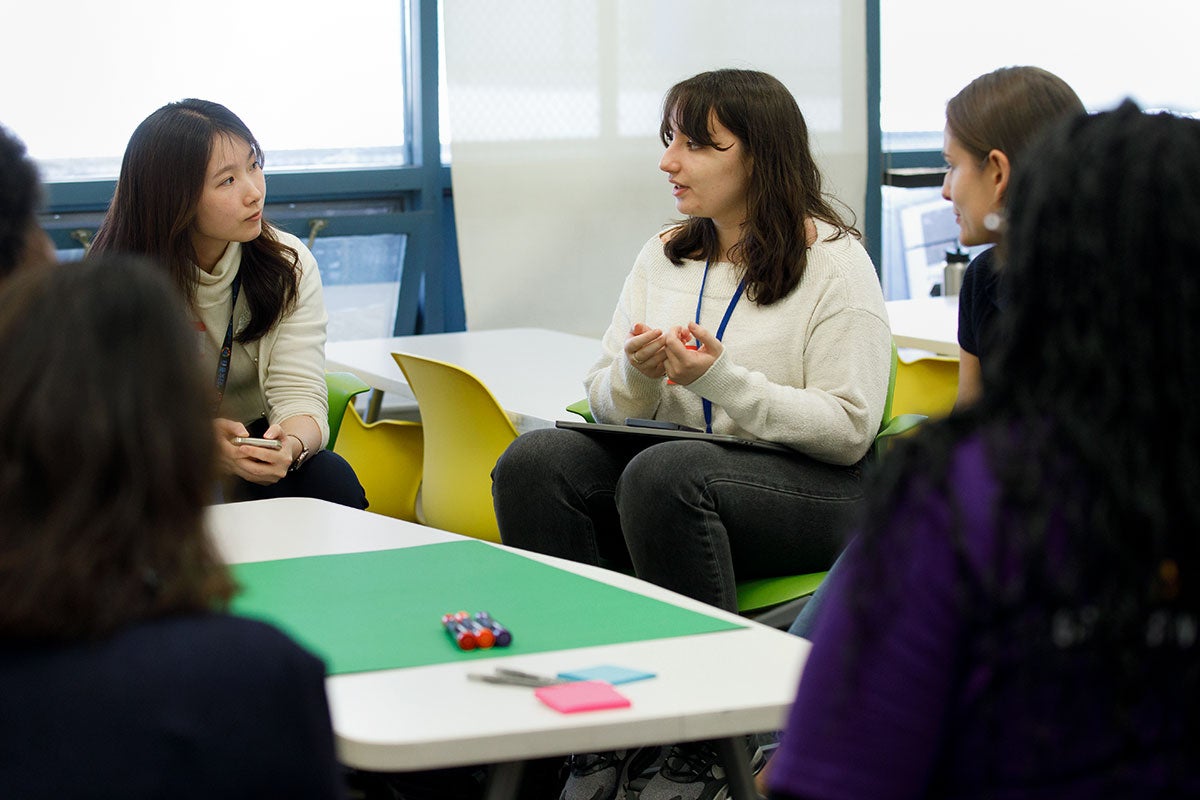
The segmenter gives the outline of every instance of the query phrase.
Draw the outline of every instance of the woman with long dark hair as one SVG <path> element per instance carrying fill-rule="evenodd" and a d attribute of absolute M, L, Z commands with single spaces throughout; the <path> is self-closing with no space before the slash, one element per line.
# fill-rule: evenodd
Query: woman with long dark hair
<path fill-rule="evenodd" d="M 992 353 L 982 367 L 983 392 L 972 407 L 929 426 L 894 452 L 869 492 L 865 520 L 829 587 L 831 600 L 816 622 L 813 647 L 770 778 L 778 798 L 1004 797 L 1045 798 L 1195 796 L 1200 790 L 1200 510 L 1195 488 L 1200 481 L 1200 424 L 1193 409 L 1200 392 L 1200 355 L 1193 336 L 1200 313 L 1200 200 L 1194 178 L 1200 171 L 1200 121 L 1166 115 L 1147 115 L 1128 102 L 1115 111 L 1063 121 L 1027 157 L 1039 166 L 1015 173 L 1007 214 L 1004 308 Z"/>
<path fill-rule="evenodd" d="M 299 239 L 268 224 L 263 217 L 266 196 L 262 148 L 241 119 L 220 104 L 192 98 L 163 106 L 139 124 L 125 150 L 115 195 L 92 245 L 91 254 L 118 252 L 149 256 L 162 265 L 186 299 L 199 334 L 200 359 L 213 377 L 212 403 L 219 460 L 231 500 L 283 496 L 312 496 L 364 509 L 367 501 L 352 469 L 341 457 L 321 449 L 328 440 L 328 403 L 324 372 L 324 349 L 327 319 L 316 260 Z M 279 444 L 270 447 L 234 442 L 239 437 L 259 437 Z"/>
<path fill-rule="evenodd" d="M 584 378 L 591 410 L 597 422 L 622 423 L 628 418 L 650 418 L 784 446 L 777 451 L 686 439 L 647 445 L 578 431 L 555 429 L 523 434 L 502 455 L 493 474 L 495 507 L 504 543 L 585 563 L 629 565 L 643 579 L 733 612 L 737 609 L 736 580 L 826 570 L 843 545 L 844 519 L 861 496 L 859 468 L 880 426 L 890 372 L 890 332 L 878 277 L 854 229 L 822 187 L 805 120 L 793 96 L 779 80 L 762 72 L 727 69 L 699 74 L 672 87 L 664 99 L 660 135 L 665 151 L 658 165 L 685 219 L 652 236 L 640 251 L 603 340 L 603 353 Z M 721 790 L 723 776 L 712 768 L 712 750 L 701 746 L 673 753 L 643 797 Z M 576 760 L 566 797 L 612 797 L 622 764 L 611 753 Z"/>

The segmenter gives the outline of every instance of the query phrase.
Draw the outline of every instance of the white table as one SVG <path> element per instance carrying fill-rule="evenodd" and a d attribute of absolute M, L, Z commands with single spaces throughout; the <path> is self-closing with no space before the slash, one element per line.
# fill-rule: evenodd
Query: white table
<path fill-rule="evenodd" d="M 737 620 L 746 627 L 721 632 L 489 659 L 488 666 L 504 666 L 549 675 L 567 667 L 591 663 L 629 664 L 657 673 L 654 679 L 621 685 L 621 692 L 632 700 L 631 708 L 563 715 L 542 706 L 529 689 L 468 681 L 466 673 L 480 670 L 476 661 L 331 676 L 327 686 L 339 758 L 348 766 L 375 771 L 402 771 L 476 764 L 495 764 L 488 797 L 514 797 L 523 760 L 579 752 L 596 752 L 637 746 L 729 737 L 782 727 L 810 646 L 806 640 L 737 617 L 623 574 L 532 554 L 523 555 L 632 591 L 721 618 Z M 208 522 L 220 553 L 230 564 L 301 556 L 360 552 L 460 540 L 458 536 L 440 530 L 309 499 L 279 499 L 213 506 Z M 748 770 L 743 764 L 730 778 L 750 785 Z"/>
<path fill-rule="evenodd" d="M 958 340 L 958 295 L 947 297 L 936 297 L 889 301 L 885 303 L 888 313 L 893 337 L 898 347 L 907 347 L 930 351 L 937 354 L 957 357 L 959 353 Z"/>
<path fill-rule="evenodd" d="M 392 356 L 392 352 L 406 352 L 458 365 L 478 376 L 508 412 L 519 432 L 552 426 L 555 420 L 572 418 L 565 406 L 586 396 L 583 381 L 586 372 L 601 354 L 601 340 L 544 329 L 522 328 L 419 335 L 328 343 L 326 347 L 326 370 L 351 372 L 375 389 L 371 417 L 378 410 L 379 392 L 392 392 L 406 398 L 414 398 L 403 375 Z"/>

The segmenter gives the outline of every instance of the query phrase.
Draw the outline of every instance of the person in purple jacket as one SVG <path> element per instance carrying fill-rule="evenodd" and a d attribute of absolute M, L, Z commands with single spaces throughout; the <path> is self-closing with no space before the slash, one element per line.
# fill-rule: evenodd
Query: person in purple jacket
<path fill-rule="evenodd" d="M 1145 114 L 1128 101 L 1112 112 L 1074 117 L 1052 127 L 1030 155 L 1041 166 L 1014 175 L 1006 239 L 1006 305 L 994 352 L 982 368 L 983 391 L 976 405 L 933 424 L 893 453 L 873 482 L 860 532 L 848 549 L 812 636 L 814 644 L 769 777 L 772 798 L 1019 798 L 1180 797 L 1200 795 L 1200 417 L 1200 350 L 1193 339 L 1200 313 L 1200 121 L 1164 114 Z"/>

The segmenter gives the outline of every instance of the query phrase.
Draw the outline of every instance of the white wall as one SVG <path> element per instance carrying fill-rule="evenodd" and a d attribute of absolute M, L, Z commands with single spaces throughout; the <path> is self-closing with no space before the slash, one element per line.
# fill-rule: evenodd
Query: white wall
<path fill-rule="evenodd" d="M 608 324 L 623 281 L 641 244 L 677 216 L 665 175 L 656 168 L 663 149 L 657 137 L 662 96 L 673 83 L 702 71 L 724 67 L 754 68 L 774 74 L 794 92 L 807 119 L 829 190 L 848 205 L 862 223 L 866 186 L 866 96 L 865 6 L 860 0 L 444 0 L 444 23 L 453 186 L 468 329 L 531 326 L 599 336 Z"/>

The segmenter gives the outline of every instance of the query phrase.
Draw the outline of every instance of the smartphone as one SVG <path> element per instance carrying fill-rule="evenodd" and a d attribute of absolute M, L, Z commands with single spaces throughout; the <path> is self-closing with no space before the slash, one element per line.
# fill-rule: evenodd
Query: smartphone
<path fill-rule="evenodd" d="M 272 439 L 253 437 L 232 437 L 232 443 L 236 445 L 248 445 L 278 450 L 282 448 L 282 441 L 278 439 Z"/>

